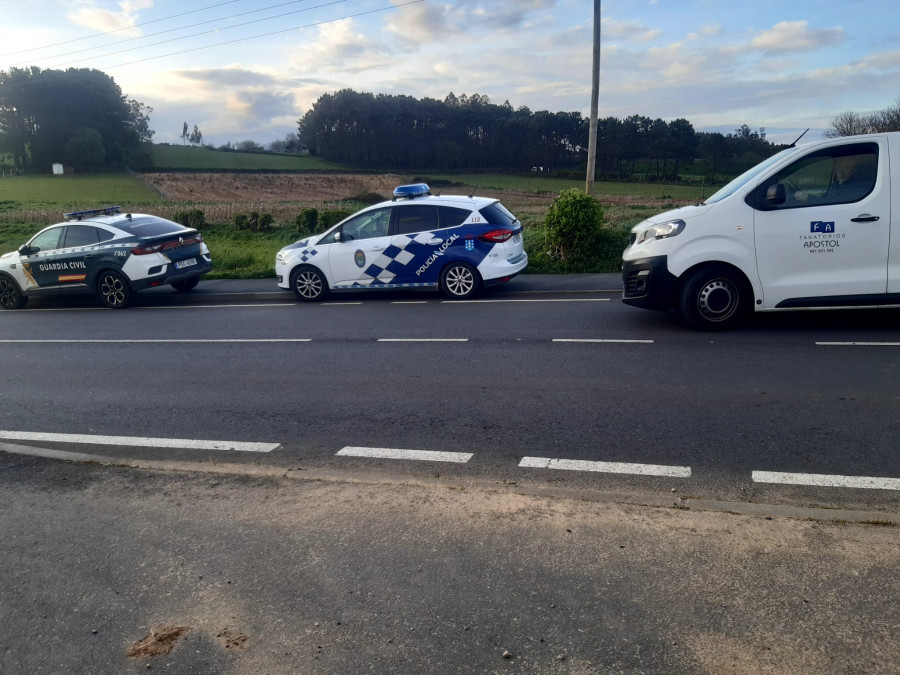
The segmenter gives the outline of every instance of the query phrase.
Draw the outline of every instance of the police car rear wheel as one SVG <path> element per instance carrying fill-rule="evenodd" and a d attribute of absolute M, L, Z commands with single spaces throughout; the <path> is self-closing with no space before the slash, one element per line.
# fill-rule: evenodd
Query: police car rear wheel
<path fill-rule="evenodd" d="M 683 286 L 679 301 L 679 311 L 685 322 L 694 329 L 709 331 L 727 330 L 737 325 L 745 315 L 748 304 L 750 292 L 747 286 L 737 274 L 723 267 L 713 267 L 700 270 L 692 275 Z"/>
<path fill-rule="evenodd" d="M 328 294 L 328 288 L 327 283 L 323 275 L 317 270 L 313 268 L 301 268 L 292 272 L 291 279 L 291 286 L 298 298 L 302 301 L 310 302 L 322 300 Z"/>
<path fill-rule="evenodd" d="M 186 292 L 191 290 L 197 286 L 200 280 L 198 276 L 193 278 L 187 279 L 175 282 L 171 284 L 176 290 L 182 292 Z"/>
<path fill-rule="evenodd" d="M 28 299 L 19 289 L 15 282 L 10 279 L 4 277 L 0 277 L 0 306 L 3 309 L 20 309 L 26 305 Z"/>
<path fill-rule="evenodd" d="M 98 293 L 101 300 L 107 307 L 118 309 L 124 308 L 130 305 L 133 298 L 133 292 L 128 282 L 120 273 L 111 270 L 102 272 L 98 280 Z"/>
<path fill-rule="evenodd" d="M 478 273 L 471 265 L 461 263 L 452 263 L 443 270 L 441 276 L 441 289 L 446 296 L 453 299 L 463 299 L 471 297 L 479 290 L 480 280 Z"/>

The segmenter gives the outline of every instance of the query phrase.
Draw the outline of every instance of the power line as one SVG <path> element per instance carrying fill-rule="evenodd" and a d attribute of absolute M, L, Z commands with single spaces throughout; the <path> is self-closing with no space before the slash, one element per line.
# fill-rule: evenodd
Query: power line
<path fill-rule="evenodd" d="M 305 12 L 341 3 L 348 0 L 332 0 L 334 1 L 315 6 L 232 25 L 173 38 L 135 47 L 110 52 L 58 64 L 54 67 L 64 67 L 90 60 L 147 48 L 217 32 L 245 26 L 298 13 Z M 175 31 L 216 22 L 283 6 L 304 2 L 307 0 L 291 0 L 293 1 L 228 17 L 201 22 L 188 26 L 168 30 L 138 38 L 132 38 L 123 42 L 129 42 Z M 39 60 L 45 60 L 63 57 L 102 48 L 109 45 L 103 45 L 51 57 L 46 57 Z"/>
<path fill-rule="evenodd" d="M 93 38 L 111 34 L 134 28 L 172 19 L 230 4 L 241 1 L 239 0 L 227 0 L 227 1 L 190 11 L 124 27 L 104 32 L 87 35 L 82 37 L 23 50 L 8 53 L 0 54 L 0 57 L 10 56 L 67 44 Z"/>
<path fill-rule="evenodd" d="M 336 18 L 281 30 L 244 38 L 228 41 L 167 54 L 150 57 L 130 62 L 109 66 L 108 69 L 117 68 L 162 58 L 189 53 L 212 48 L 260 38 L 292 31 L 326 24 L 350 18 L 355 18 L 361 16 L 378 13 L 423 2 L 426 0 L 411 0 L 408 2 L 404 3 Z"/>

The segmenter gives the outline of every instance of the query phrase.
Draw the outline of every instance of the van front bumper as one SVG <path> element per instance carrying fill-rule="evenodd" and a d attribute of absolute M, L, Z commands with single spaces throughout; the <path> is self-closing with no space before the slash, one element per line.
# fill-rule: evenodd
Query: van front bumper
<path fill-rule="evenodd" d="M 652 257 L 624 261 L 622 270 L 623 286 L 623 293 L 622 300 L 626 304 L 646 309 L 666 311 L 672 309 L 675 305 L 678 278 L 670 273 L 667 266 L 667 256 L 656 256 Z"/>

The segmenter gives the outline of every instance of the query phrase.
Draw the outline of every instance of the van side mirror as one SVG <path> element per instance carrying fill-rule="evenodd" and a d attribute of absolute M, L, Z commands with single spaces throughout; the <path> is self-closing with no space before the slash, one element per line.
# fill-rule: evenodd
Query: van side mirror
<path fill-rule="evenodd" d="M 778 183 L 773 185 L 772 185 L 767 189 L 764 200 L 764 204 L 767 206 L 775 206 L 783 204 L 786 202 L 786 189 L 784 183 Z"/>

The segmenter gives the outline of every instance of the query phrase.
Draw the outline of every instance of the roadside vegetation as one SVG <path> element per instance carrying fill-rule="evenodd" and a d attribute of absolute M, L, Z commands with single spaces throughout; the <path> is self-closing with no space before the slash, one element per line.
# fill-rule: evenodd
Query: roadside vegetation
<path fill-rule="evenodd" d="M 595 197 L 584 197 L 584 181 L 536 174 L 438 173 L 408 175 L 362 174 L 308 171 L 296 175 L 293 170 L 307 162 L 319 167 L 325 164 L 309 157 L 220 151 L 199 147 L 159 146 L 160 156 L 173 163 L 172 181 L 183 180 L 184 189 L 173 196 L 151 181 L 157 174 L 104 173 L 65 175 L 25 175 L 0 178 L 0 253 L 17 249 L 41 228 L 62 220 L 63 213 L 113 204 L 121 205 L 124 212 L 148 212 L 199 228 L 210 247 L 216 267 L 208 278 L 272 278 L 275 254 L 281 247 L 307 235 L 320 232 L 360 208 L 389 198 L 394 184 L 427 182 L 435 193 L 484 195 L 499 198 L 524 224 L 525 247 L 530 256 L 529 273 L 617 272 L 630 228 L 645 217 L 678 205 L 697 201 L 712 190 L 697 184 L 603 182 L 595 184 Z M 243 187 L 244 192 L 224 198 L 209 198 L 226 181 Z M 572 236 L 573 226 L 582 245 L 576 254 L 564 250 L 566 237 Z M 281 180 L 286 184 L 302 183 L 303 191 L 280 195 Z M 229 173 L 181 173 L 192 168 L 211 168 Z M 274 162 L 293 163 L 290 169 L 278 169 Z M 264 185 L 277 185 L 262 198 Z M 561 237 L 560 218 L 568 223 Z M 233 173 L 243 168 L 251 173 Z"/>

